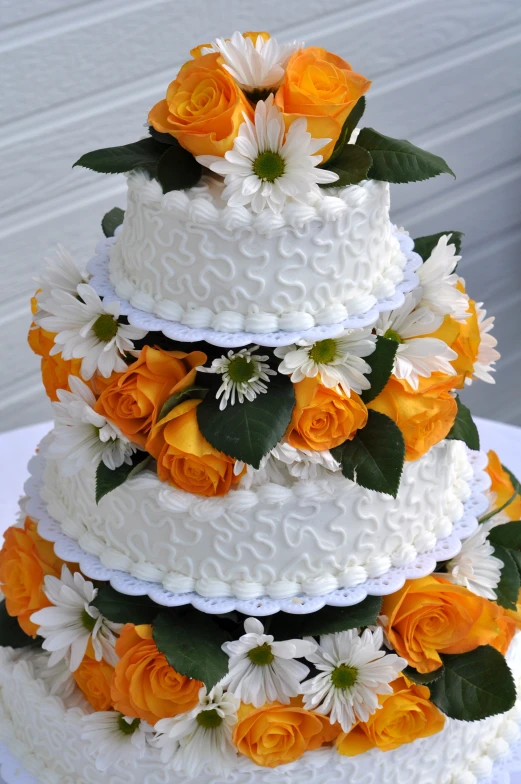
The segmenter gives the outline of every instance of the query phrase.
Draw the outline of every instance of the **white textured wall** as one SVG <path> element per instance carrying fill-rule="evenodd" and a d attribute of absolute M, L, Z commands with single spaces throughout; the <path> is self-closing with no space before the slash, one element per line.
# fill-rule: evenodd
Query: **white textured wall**
<path fill-rule="evenodd" d="M 124 206 L 124 178 L 98 175 L 70 167 L 80 154 L 97 147 L 127 143 L 138 138 L 149 107 L 159 99 L 192 45 L 238 29 L 267 29 L 281 38 L 299 38 L 323 46 L 345 57 L 356 69 L 373 79 L 366 122 L 392 136 L 403 136 L 444 156 L 459 176 L 456 182 L 447 176 L 419 185 L 394 186 L 393 218 L 416 235 L 451 229 L 466 231 L 465 257 L 460 268 L 473 295 L 497 315 L 497 333 L 503 355 L 495 389 L 479 383 L 465 394 L 475 413 L 521 424 L 521 82 L 521 1 L 513 0 L 168 0 L 0 0 L 0 78 L 1 82 L 0 167 L 0 429 L 48 418 L 49 410 L 39 377 L 39 363 L 25 343 L 33 276 L 44 256 L 58 241 L 86 260 L 100 235 L 100 218 L 114 204 Z"/>

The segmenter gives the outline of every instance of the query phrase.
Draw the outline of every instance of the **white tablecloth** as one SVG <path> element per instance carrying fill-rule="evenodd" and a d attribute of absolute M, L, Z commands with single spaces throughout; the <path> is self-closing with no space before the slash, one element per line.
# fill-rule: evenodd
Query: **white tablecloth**
<path fill-rule="evenodd" d="M 22 495 L 24 483 L 28 475 L 26 466 L 38 442 L 50 429 L 50 422 L 0 434 L 0 535 L 16 520 L 18 509 L 18 498 Z M 494 449 L 500 457 L 501 461 L 509 467 L 517 476 L 521 478 L 521 428 L 488 420 L 475 418 L 480 432 L 482 450 Z M 521 784 L 521 772 L 511 775 L 509 784 Z M 0 784 L 4 783 L 0 776 Z"/>

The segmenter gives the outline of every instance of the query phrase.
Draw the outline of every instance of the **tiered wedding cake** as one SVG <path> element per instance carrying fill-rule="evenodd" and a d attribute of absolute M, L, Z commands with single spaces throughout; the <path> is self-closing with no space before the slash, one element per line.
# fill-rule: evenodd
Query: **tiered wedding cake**
<path fill-rule="evenodd" d="M 339 57 L 320 48 L 279 44 L 266 33 L 238 34 L 197 47 L 149 116 L 149 135 L 134 144 L 87 153 L 77 163 L 103 173 L 128 173 L 127 211 L 114 209 L 103 218 L 104 237 L 85 271 L 62 248 L 38 278 L 29 341 L 41 360 L 44 385 L 55 409 L 55 426 L 34 457 L 20 521 L 8 530 L 0 557 L 0 583 L 5 596 L 0 615 L 0 756 L 12 761 L 3 767 L 40 784 L 163 784 L 332 782 L 470 784 L 484 777 L 517 734 L 516 684 L 521 683 L 520 590 L 521 545 L 519 484 L 493 454 L 481 455 L 476 427 L 457 392 L 477 377 L 488 382 L 497 354 L 484 309 L 469 297 L 457 272 L 462 234 L 453 230 L 413 240 L 389 220 L 389 185 L 453 173 L 440 157 L 361 125 L 369 82 Z"/>

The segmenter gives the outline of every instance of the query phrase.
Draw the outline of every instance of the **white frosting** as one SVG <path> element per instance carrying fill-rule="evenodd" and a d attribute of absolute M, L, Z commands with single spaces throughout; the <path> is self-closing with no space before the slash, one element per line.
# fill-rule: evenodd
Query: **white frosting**
<path fill-rule="evenodd" d="M 385 573 L 392 566 L 405 566 L 452 532 L 453 523 L 463 516 L 463 503 L 470 495 L 468 481 L 473 474 L 463 443 L 449 440 L 434 447 L 418 461 L 406 463 L 397 498 L 364 489 L 337 473 L 324 473 L 314 481 L 285 476 L 283 485 L 272 481 L 245 489 L 238 487 L 222 497 L 208 498 L 191 495 L 160 481 L 154 473 L 146 470 L 110 493 L 96 506 L 94 471 L 86 470 L 73 477 L 62 476 L 59 461 L 47 459 L 41 493 L 49 514 L 85 552 L 97 556 L 105 568 L 118 569 L 140 579 L 157 582 L 173 593 L 196 592 L 205 597 L 233 596 L 245 600 L 267 595 L 277 599 L 303 594 L 316 597 L 341 588 L 348 588 Z"/>
<path fill-rule="evenodd" d="M 312 205 L 288 204 L 279 216 L 267 210 L 257 215 L 245 207 L 228 207 L 221 197 L 223 182 L 207 176 L 197 188 L 163 194 L 159 184 L 140 173 L 130 175 L 125 219 L 111 253 L 110 278 L 117 294 L 139 309 L 193 328 L 208 328 L 229 333 L 244 331 L 255 333 L 304 330 L 319 325 L 338 324 L 350 316 L 368 312 L 379 299 L 392 296 L 404 276 L 405 259 L 389 220 L 389 184 L 369 180 L 323 196 Z"/>
<path fill-rule="evenodd" d="M 505 755 L 519 733 L 518 726 L 521 716 L 520 699 L 514 709 L 506 714 L 475 722 L 446 721 L 444 729 L 436 735 L 407 744 L 385 753 L 375 749 L 355 757 L 343 757 L 333 748 L 326 747 L 306 754 L 297 762 L 271 769 L 255 766 L 248 758 L 237 758 L 237 767 L 225 778 L 204 773 L 193 780 L 174 772 L 161 763 L 158 749 L 149 747 L 143 759 L 136 759 L 130 747 L 126 763 L 103 774 L 97 772 L 81 735 L 83 709 L 76 707 L 67 709 L 61 699 L 48 693 L 49 684 L 34 677 L 33 659 L 39 655 L 32 652 L 17 653 L 7 648 L 0 648 L 0 740 L 23 765 L 26 772 L 33 775 L 39 784 L 99 784 L 101 780 L 106 784 L 235 784 L 326 784 L 345 782 L 419 784 L 473 784 L 489 775 L 495 760 Z M 512 642 L 507 657 L 517 684 L 521 686 L 521 639 L 519 633 Z"/>

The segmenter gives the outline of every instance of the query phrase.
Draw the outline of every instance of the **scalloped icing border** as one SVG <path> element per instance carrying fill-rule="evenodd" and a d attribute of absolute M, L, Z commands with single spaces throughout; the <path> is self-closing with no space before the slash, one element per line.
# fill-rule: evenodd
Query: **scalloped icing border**
<path fill-rule="evenodd" d="M 469 461 L 473 469 L 473 477 L 469 481 L 471 495 L 464 505 L 463 517 L 454 524 L 450 536 L 439 540 L 433 549 L 417 556 L 410 564 L 400 567 L 392 567 L 382 575 L 349 588 L 338 589 L 325 594 L 311 596 L 302 594 L 282 599 L 275 599 L 268 596 L 249 599 L 241 599 L 234 597 L 205 597 L 195 592 L 174 593 L 164 588 L 162 583 L 146 581 L 122 571 L 105 567 L 97 556 L 86 553 L 77 542 L 63 533 L 60 525 L 48 514 L 46 506 L 40 495 L 44 466 L 43 452 L 48 436 L 40 443 L 39 452 L 30 460 L 28 468 L 30 475 L 24 486 L 26 497 L 26 513 L 37 522 L 39 534 L 45 539 L 54 542 L 56 554 L 65 561 L 79 564 L 82 572 L 91 579 L 110 582 L 113 588 L 124 595 L 147 595 L 156 603 L 164 606 L 173 607 L 189 604 L 203 612 L 211 614 L 227 613 L 236 610 L 247 615 L 266 616 L 282 611 L 294 614 L 305 614 L 315 612 L 326 605 L 339 607 L 356 605 L 370 595 L 386 595 L 400 590 L 406 580 L 428 576 L 435 570 L 437 562 L 447 560 L 455 556 L 461 548 L 461 541 L 471 535 L 477 528 L 479 516 L 488 509 L 489 503 L 485 493 L 490 486 L 490 479 L 485 470 L 488 460 L 485 453 L 468 451 Z M 168 573 L 164 580 L 176 575 Z"/>
<path fill-rule="evenodd" d="M 110 280 L 109 269 L 109 253 L 117 238 L 118 229 L 115 237 L 107 238 L 99 242 L 96 248 L 96 254 L 89 262 L 87 268 L 92 277 L 90 283 L 100 296 L 110 302 L 115 301 L 119 302 L 121 315 L 126 316 L 131 325 L 145 330 L 162 332 L 167 338 L 184 342 L 204 341 L 213 345 L 230 348 L 246 345 L 251 343 L 270 347 L 292 344 L 301 339 L 313 341 L 324 339 L 337 335 L 340 329 L 362 328 L 374 324 L 382 312 L 387 312 L 401 306 L 407 293 L 415 289 L 419 282 L 415 271 L 422 265 L 422 258 L 413 250 L 414 242 L 408 235 L 397 230 L 392 231 L 399 241 L 401 251 L 407 260 L 403 272 L 403 280 L 398 284 L 392 297 L 380 300 L 366 313 L 351 316 L 335 324 L 321 325 L 298 331 L 280 331 L 262 333 L 241 331 L 231 333 L 217 331 L 211 327 L 205 328 L 190 327 L 183 323 L 164 319 L 135 307 L 127 300 L 118 296 Z M 309 318 L 308 313 L 294 314 Z"/>

